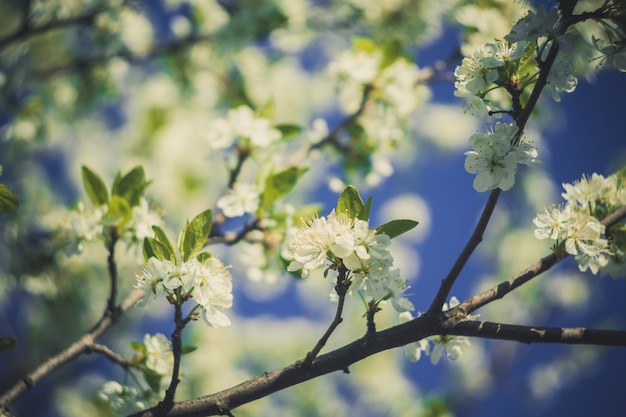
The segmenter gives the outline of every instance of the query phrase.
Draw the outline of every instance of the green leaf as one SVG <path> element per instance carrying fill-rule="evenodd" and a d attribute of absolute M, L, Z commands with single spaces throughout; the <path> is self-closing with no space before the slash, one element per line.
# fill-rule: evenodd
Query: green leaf
<path fill-rule="evenodd" d="M 349 218 L 354 219 L 368 220 L 369 211 L 369 207 L 366 207 L 357 189 L 353 186 L 349 185 L 344 189 L 339 197 L 336 210 L 340 213 L 342 212 L 347 214 Z M 371 207 L 371 202 L 368 198 L 368 205 Z"/>
<path fill-rule="evenodd" d="M 196 346 L 186 345 L 187 346 L 182 346 L 182 350 L 181 354 L 183 355 L 188 354 L 196 350 L 197 350 L 197 348 Z"/>
<path fill-rule="evenodd" d="M 161 381 L 163 377 L 162 375 L 151 369 L 144 366 L 143 365 L 140 369 L 144 375 L 146 381 L 154 393 L 161 391 Z"/>
<path fill-rule="evenodd" d="M 265 187 L 261 197 L 261 209 L 265 211 L 269 211 L 275 202 L 289 193 L 293 188 L 299 179 L 307 170 L 307 168 L 290 167 L 268 177 L 265 182 Z"/>
<path fill-rule="evenodd" d="M 384 224 L 376 228 L 376 234 L 385 234 L 392 238 L 402 234 L 414 228 L 418 223 L 417 221 L 405 219 L 397 219 Z"/>
<path fill-rule="evenodd" d="M 15 195 L 3 184 L 0 184 L 0 211 L 8 211 L 15 210 L 19 205 L 19 201 Z"/>
<path fill-rule="evenodd" d="M 11 337 L 0 337 L 0 352 L 2 352 L 7 351 L 11 349 L 17 344 L 17 340 L 15 338 Z"/>
<path fill-rule="evenodd" d="M 371 209 L 372 201 L 372 197 L 370 196 L 365 203 L 362 214 L 362 217 L 359 217 L 360 219 L 365 220 L 369 220 L 369 217 Z"/>
<path fill-rule="evenodd" d="M 302 131 L 302 126 L 295 124 L 290 124 L 284 123 L 286 124 L 279 124 L 274 127 L 281 132 L 283 140 L 288 140 L 298 136 Z"/>
<path fill-rule="evenodd" d="M 208 238 L 212 224 L 212 213 L 211 209 L 209 209 L 199 214 L 190 222 L 186 225 L 182 233 L 180 243 L 180 249 L 182 257 L 182 261 L 185 262 L 191 257 L 195 255 L 205 244 Z"/>
<path fill-rule="evenodd" d="M 378 48 L 376 44 L 372 39 L 364 37 L 354 37 L 352 40 L 352 47 L 355 52 L 363 51 L 371 54 L 371 53 L 375 52 Z"/>
<path fill-rule="evenodd" d="M 118 174 L 113 184 L 112 191 L 112 195 L 117 195 L 126 199 L 132 208 L 139 205 L 147 184 L 144 170 L 142 166 L 136 166 L 129 172 L 126 175 L 122 176 Z"/>
<path fill-rule="evenodd" d="M 271 120 L 274 118 L 275 112 L 275 101 L 273 97 L 271 97 L 259 111 L 258 113 L 260 117 L 265 118 Z"/>
<path fill-rule="evenodd" d="M 212 255 L 208 252 L 199 252 L 195 257 L 201 264 L 205 262 L 208 259 L 212 257 Z"/>
<path fill-rule="evenodd" d="M 87 167 L 83 165 L 82 168 L 82 173 L 83 185 L 86 192 L 91 201 L 97 206 L 100 206 L 108 203 L 108 194 L 106 186 L 104 182 L 100 176 L 91 170 Z"/>
<path fill-rule="evenodd" d="M 385 69 L 394 63 L 398 58 L 402 57 L 402 44 L 397 40 L 392 40 L 385 43 L 382 47 L 382 57 L 380 65 L 380 69 Z"/>
<path fill-rule="evenodd" d="M 292 217 L 294 226 L 300 227 L 306 224 L 310 219 L 318 217 L 321 211 L 321 207 L 318 205 L 310 205 L 308 206 L 304 206 L 297 209 L 294 213 Z"/>
<path fill-rule="evenodd" d="M 106 215 L 106 222 L 120 227 L 132 219 L 132 211 L 130 206 L 128 202 L 123 198 L 119 196 L 112 196 L 108 204 L 108 211 Z"/>
<path fill-rule="evenodd" d="M 157 225 L 153 225 L 152 228 L 156 236 L 156 240 L 166 246 L 167 250 L 171 255 L 169 259 L 174 262 L 175 250 L 172 244 L 164 230 Z"/>
<path fill-rule="evenodd" d="M 137 352 L 145 354 L 146 349 L 144 344 L 140 342 L 136 341 L 129 342 L 130 348 Z"/>
<path fill-rule="evenodd" d="M 174 254 L 170 251 L 166 245 L 151 237 L 145 237 L 142 248 L 143 254 L 146 261 L 150 258 L 154 257 L 160 260 L 174 260 Z"/>

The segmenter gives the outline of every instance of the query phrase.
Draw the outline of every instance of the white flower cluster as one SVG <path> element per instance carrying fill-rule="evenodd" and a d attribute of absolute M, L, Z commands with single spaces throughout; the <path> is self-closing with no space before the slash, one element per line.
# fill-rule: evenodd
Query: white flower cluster
<path fill-rule="evenodd" d="M 589 178 L 585 176 L 572 184 L 562 184 L 566 192 L 561 194 L 566 201 L 565 204 L 544 209 L 543 213 L 537 214 L 533 221 L 536 227 L 534 234 L 537 239 L 550 239 L 556 241 L 556 246 L 563 245 L 565 252 L 574 256 L 581 271 L 591 270 L 594 275 L 611 263 L 618 263 L 622 265 L 613 265 L 612 275 L 617 276 L 625 273 L 622 255 L 622 263 L 616 255 L 622 251 L 615 246 L 611 247 L 609 240 L 605 236 L 605 226 L 599 222 L 598 216 L 614 207 L 618 207 L 626 204 L 626 188 L 620 187 L 616 176 L 605 177 L 595 173 Z"/>
<path fill-rule="evenodd" d="M 188 295 L 192 295 L 197 304 L 201 307 L 202 315 L 208 325 L 215 327 L 224 327 L 230 325 L 230 320 L 221 310 L 232 307 L 232 277 L 221 261 L 215 257 L 211 257 L 202 262 L 194 258 L 180 265 L 168 260 L 160 260 L 152 256 L 144 267 L 141 274 L 136 277 L 137 281 L 134 287 L 147 293 L 140 301 L 140 305 L 144 305 L 150 300 L 159 298 L 163 293 L 171 295 L 174 290 L 180 289 Z"/>
<path fill-rule="evenodd" d="M 170 341 L 166 337 L 165 335 L 159 333 L 154 335 L 146 334 L 144 337 L 144 341 L 146 360 L 146 367 L 158 374 L 164 376 L 171 375 L 174 363 L 174 359 Z"/>
<path fill-rule="evenodd" d="M 105 383 L 98 395 L 101 400 L 110 405 L 111 409 L 119 415 L 127 415 L 148 408 L 151 402 L 149 397 L 147 398 L 146 393 L 142 393 L 137 388 L 122 385 L 116 381 L 110 381 Z"/>
<path fill-rule="evenodd" d="M 231 218 L 242 216 L 246 213 L 255 213 L 259 206 L 260 200 L 260 193 L 258 187 L 254 184 L 236 182 L 227 192 L 227 194 L 219 198 L 216 204 L 225 216 Z"/>
<path fill-rule="evenodd" d="M 430 356 L 431 362 L 434 365 L 438 364 L 445 350 L 447 359 L 456 360 L 461 356 L 465 347 L 470 345 L 470 339 L 464 336 L 434 336 L 405 346 L 404 352 L 406 357 L 412 362 L 418 361 L 421 357 L 422 351 L 425 355 Z M 450 303 L 444 303 L 442 310 L 444 311 L 456 307 L 459 303 L 458 299 L 454 296 L 450 298 Z M 400 323 L 404 323 L 412 320 L 414 316 L 409 312 L 404 312 L 399 314 Z M 431 343 L 434 345 L 431 351 Z"/>
<path fill-rule="evenodd" d="M 112 220 L 107 218 L 108 208 L 106 204 L 98 207 L 87 206 L 82 202 L 78 202 L 76 208 L 63 213 L 58 219 L 54 214 L 46 221 L 54 230 L 55 236 L 67 257 L 82 253 L 84 249 L 84 243 L 98 238 L 107 241 L 106 231 L 107 227 Z M 131 218 L 123 224 L 123 229 L 119 231 L 122 239 L 128 243 L 142 242 L 145 237 L 154 235 L 152 225 L 162 226 L 163 222 L 158 213 L 150 209 L 148 202 L 142 198 L 139 204 L 132 208 Z"/>
<path fill-rule="evenodd" d="M 381 49 L 370 51 L 359 50 L 342 52 L 328 67 L 328 73 L 337 79 L 341 87 L 340 94 L 340 100 L 346 111 L 353 112 L 358 109 L 365 86 L 369 86 L 377 92 L 373 95 L 375 100 L 389 108 L 393 108 L 398 116 L 405 117 L 418 106 L 422 95 L 418 93 L 419 70 L 416 65 L 403 58 L 399 58 L 389 65 L 381 69 L 383 57 Z"/>
<path fill-rule="evenodd" d="M 336 79 L 339 92 L 339 100 L 344 112 L 355 113 L 363 103 L 364 91 L 368 91 L 367 104 L 362 110 L 359 124 L 363 131 L 362 137 L 353 140 L 363 141 L 363 146 L 354 147 L 368 150 L 364 158 L 370 161 L 371 170 L 366 177 L 367 185 L 376 186 L 385 178 L 390 176 L 393 172 L 390 159 L 398 144 L 406 139 L 410 121 L 410 115 L 430 97 L 430 90 L 419 82 L 420 74 L 419 68 L 411 61 L 399 55 L 393 62 L 384 62 L 384 57 L 388 58 L 380 47 L 367 40 L 362 40 L 365 45 L 343 53 L 330 63 L 327 70 L 330 76 Z"/>
<path fill-rule="evenodd" d="M 224 149 L 232 147 L 238 139 L 246 141 L 252 146 L 260 148 L 265 148 L 280 140 L 282 136 L 281 132 L 273 127 L 269 119 L 256 115 L 251 108 L 245 105 L 242 105 L 234 109 L 228 110 L 227 117 L 215 120 L 211 123 L 206 133 L 209 146 L 213 149 Z"/>
<path fill-rule="evenodd" d="M 548 15 L 542 7 L 537 13 L 531 11 L 514 25 L 509 34 L 505 36 L 505 40 L 494 43 L 488 43 L 463 59 L 461 65 L 456 68 L 455 95 L 466 100 L 466 111 L 477 116 L 486 116 L 490 110 L 510 105 L 510 100 L 504 90 L 496 87 L 507 85 L 521 85 L 530 72 L 525 62 L 531 62 L 526 54 L 531 46 L 536 50 L 535 62 L 544 60 L 549 50 L 549 43 L 558 38 L 559 44 L 563 47 L 567 40 L 559 33 L 559 14 L 555 8 Z M 555 101 L 560 102 L 560 93 L 574 91 L 577 85 L 573 67 L 563 55 L 559 54 L 553 64 L 547 80 L 546 88 L 551 92 Z M 537 65 L 534 70 L 540 71 Z"/>
<path fill-rule="evenodd" d="M 340 262 L 352 273 L 352 287 L 376 303 L 389 300 L 397 311 L 413 310 L 413 305 L 402 295 L 407 288 L 406 280 L 402 279 L 398 269 L 393 269 L 393 258 L 387 248 L 390 242 L 389 235 L 377 234 L 375 230 L 370 230 L 368 221 L 350 218 L 344 213 L 338 213 L 333 210 L 328 216 L 314 219 L 296 232 L 290 245 L 292 260 L 288 267 L 288 271 L 302 271 L 302 276 L 307 277 L 311 270 L 336 265 Z"/>
<path fill-rule="evenodd" d="M 103 234 L 103 229 L 102 220 L 108 210 L 106 205 L 95 208 L 86 208 L 82 202 L 79 202 L 75 210 L 69 210 L 56 227 L 57 238 L 62 242 L 63 250 L 66 256 L 83 253 L 84 247 L 84 242 L 89 241 Z"/>
<path fill-rule="evenodd" d="M 466 111 L 477 116 L 483 116 L 494 107 L 492 102 L 497 100 L 498 96 L 492 93 L 487 97 L 491 90 L 494 90 L 494 84 L 500 76 L 499 69 L 509 62 L 520 60 L 525 53 L 526 43 L 522 41 L 514 43 L 499 41 L 494 44 L 490 43 L 477 50 L 468 57 L 463 58 L 462 64 L 455 69 L 455 96 L 466 99 Z"/>
<path fill-rule="evenodd" d="M 512 144 L 512 140 L 518 132 L 517 126 L 510 124 L 496 123 L 492 132 L 474 134 L 470 139 L 473 150 L 466 152 L 465 169 L 470 173 L 477 174 L 472 186 L 479 192 L 499 188 L 503 190 L 509 190 L 514 184 L 518 164 L 524 164 L 530 166 L 534 166 L 540 163 L 537 158 L 537 151 L 532 144 L 523 142 Z"/>

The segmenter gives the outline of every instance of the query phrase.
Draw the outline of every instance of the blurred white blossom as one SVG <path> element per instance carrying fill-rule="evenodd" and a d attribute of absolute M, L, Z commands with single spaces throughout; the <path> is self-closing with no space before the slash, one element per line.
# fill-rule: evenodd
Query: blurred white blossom
<path fill-rule="evenodd" d="M 255 213 L 259 206 L 260 200 L 260 194 L 258 188 L 255 184 L 243 183 L 237 182 L 227 191 L 226 195 L 219 198 L 216 204 L 219 209 L 221 209 L 224 215 L 231 218 L 241 216 L 247 213 Z"/>
<path fill-rule="evenodd" d="M 470 139 L 473 150 L 466 152 L 465 168 L 468 172 L 477 174 L 473 184 L 474 188 L 480 192 L 497 188 L 508 190 L 514 186 L 518 163 L 531 166 L 538 165 L 537 151 L 532 144 L 523 142 L 513 145 L 512 140 L 518 132 L 517 126 L 510 124 L 496 123 L 492 132 L 474 134 Z"/>

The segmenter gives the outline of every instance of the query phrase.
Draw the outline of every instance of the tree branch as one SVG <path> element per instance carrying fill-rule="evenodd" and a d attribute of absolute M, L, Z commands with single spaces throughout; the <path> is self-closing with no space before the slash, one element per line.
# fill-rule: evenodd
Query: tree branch
<path fill-rule="evenodd" d="M 514 341 L 522 343 L 550 343 L 613 346 L 626 346 L 626 331 L 592 329 L 584 328 L 569 328 L 530 326 L 506 324 L 483 321 L 461 321 L 450 328 L 446 334 L 451 335 Z"/>
<path fill-rule="evenodd" d="M 482 240 L 484 232 L 488 224 L 501 192 L 501 189 L 496 189 L 491 192 L 478 222 L 473 232 L 458 258 L 453 265 L 447 276 L 443 279 L 440 287 L 428 310 L 428 313 L 440 312 L 457 278 L 472 254 Z"/>
<path fill-rule="evenodd" d="M 331 335 L 343 320 L 342 315 L 346 294 L 351 283 L 347 276 L 348 271 L 345 266 L 341 265 L 337 279 L 337 283 L 335 287 L 335 290 L 338 296 L 338 301 L 335 316 L 329 327 L 313 349 L 306 356 L 303 362 L 306 365 L 310 365 L 315 359 L 328 340 Z"/>
<path fill-rule="evenodd" d="M 473 312 L 483 306 L 503 297 L 507 294 L 549 269 L 563 259 L 570 255 L 566 253 L 559 256 L 553 253 L 538 261 L 523 271 L 503 282 L 479 294 L 473 296 L 463 302 L 455 308 L 463 312 L 464 318 Z M 626 206 L 623 206 L 600 221 L 607 229 L 620 221 L 626 219 Z"/>
<path fill-rule="evenodd" d="M 80 355 L 88 353 L 92 351 L 95 345 L 94 341 L 106 331 L 110 327 L 144 295 L 143 291 L 136 290 L 126 297 L 113 312 L 107 311 L 93 328 L 79 339 L 64 350 L 56 355 L 49 358 L 30 373 L 22 378 L 12 387 L 0 396 L 0 409 L 6 408 L 22 395 L 29 390 L 43 378 L 65 364 L 75 359 Z"/>

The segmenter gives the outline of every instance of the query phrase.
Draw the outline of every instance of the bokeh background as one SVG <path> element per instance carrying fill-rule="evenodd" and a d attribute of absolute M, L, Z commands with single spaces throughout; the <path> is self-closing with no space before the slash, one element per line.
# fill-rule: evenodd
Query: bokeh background
<path fill-rule="evenodd" d="M 20 210 L 0 217 L 3 244 L 0 253 L 0 334 L 18 338 L 17 348 L 0 354 L 0 390 L 4 389 L 47 356 L 58 351 L 90 327 L 103 311 L 107 290 L 106 253 L 100 242 L 90 243 L 80 257 L 65 258 L 46 245 L 50 213 L 84 198 L 80 181 L 80 165 L 92 166 L 109 184 L 116 172 L 143 163 L 151 183 L 147 194 L 162 213 L 170 231 L 178 230 L 186 218 L 214 204 L 226 183 L 226 164 L 233 156 L 210 151 L 203 136 L 207 121 L 221 116 L 245 95 L 259 107 L 270 96 L 275 100 L 277 121 L 299 123 L 306 132 L 317 117 L 324 118 L 331 129 L 347 117 L 325 68 L 342 51 L 350 48 L 351 36 L 366 35 L 378 40 L 399 35 L 421 69 L 447 60 L 439 77 L 426 84 L 428 97 L 410 116 L 403 139 L 382 156 L 393 166 L 393 174 L 384 167 L 367 180 L 358 172 L 346 176 L 339 156 L 330 152 L 316 159 L 288 202 L 321 204 L 323 214 L 333 208 L 343 183 L 356 183 L 364 197 L 373 196 L 371 223 L 375 226 L 397 217 L 419 220 L 419 227 L 395 240 L 391 251 L 410 284 L 409 297 L 419 312 L 426 309 L 445 275 L 469 236 L 488 195 L 476 193 L 463 166 L 468 136 L 484 128 L 485 122 L 464 113 L 461 101 L 455 97 L 451 73 L 460 62 L 459 48 L 472 46 L 470 26 L 484 31 L 486 39 L 527 4 L 493 1 L 481 6 L 452 1 L 430 6 L 416 2 L 383 2 L 372 6 L 361 2 L 299 1 L 256 2 L 251 0 L 212 2 L 142 1 L 113 7 L 111 14 L 67 33 L 55 31 L 30 40 L 25 52 L 10 46 L 0 50 L 0 68 L 6 76 L 1 122 L 0 163 L 5 167 L 2 179 L 21 199 Z M 622 378 L 626 365 L 622 349 L 584 346 L 524 345 L 508 342 L 475 340 L 459 360 L 408 362 L 401 349 L 382 353 L 352 367 L 349 375 L 329 375 L 235 410 L 234 415 L 314 416 L 321 415 L 402 416 L 621 416 L 626 405 Z M 534 240 L 531 220 L 544 206 L 560 202 L 561 184 L 595 172 L 609 176 L 626 163 L 623 121 L 626 111 L 626 77 L 618 71 L 595 72 L 581 65 L 578 87 L 558 103 L 543 99 L 526 135 L 538 146 L 542 167 L 520 170 L 515 188 L 503 194 L 483 243 L 460 277 L 452 293 L 461 300 L 506 278 L 550 252 L 547 243 Z M 235 301 L 228 329 L 211 329 L 198 321 L 185 332 L 185 342 L 199 347 L 185 358 L 179 400 L 223 390 L 256 374 L 280 368 L 306 355 L 335 313 L 328 296 L 333 284 L 317 275 L 301 281 L 283 272 L 263 269 L 260 279 L 251 280 L 253 263 L 244 245 L 210 249 L 232 265 Z M 484 319 L 509 323 L 626 329 L 623 281 L 580 273 L 570 258 L 510 296 L 480 311 Z M 122 370 L 94 354 L 71 363 L 43 381 L 16 403 L 16 416 L 48 416 L 106 415 L 94 395 L 107 379 L 125 380 Z M 148 309 L 134 309 L 102 340 L 125 355 L 133 355 L 127 344 L 149 332 L 172 333 L 171 311 L 163 300 Z M 358 337 L 366 330 L 359 299 L 349 299 L 344 322 L 330 340 L 328 351 Z M 135 249 L 118 251 L 122 293 L 128 293 L 140 266 Z M 20 20 L 21 1 L 8 1 L 2 7 L 0 22 L 9 34 Z M 86 4 L 73 2 L 42 9 L 40 17 L 78 14 Z M 399 322 L 390 307 L 376 317 L 379 329 Z M 248 165 L 241 175 L 254 179 L 259 166 Z M 170 50 L 165 45 L 178 39 L 191 39 Z M 103 36 L 81 37 L 95 27 Z M 241 218 L 223 225 L 238 230 Z"/>

